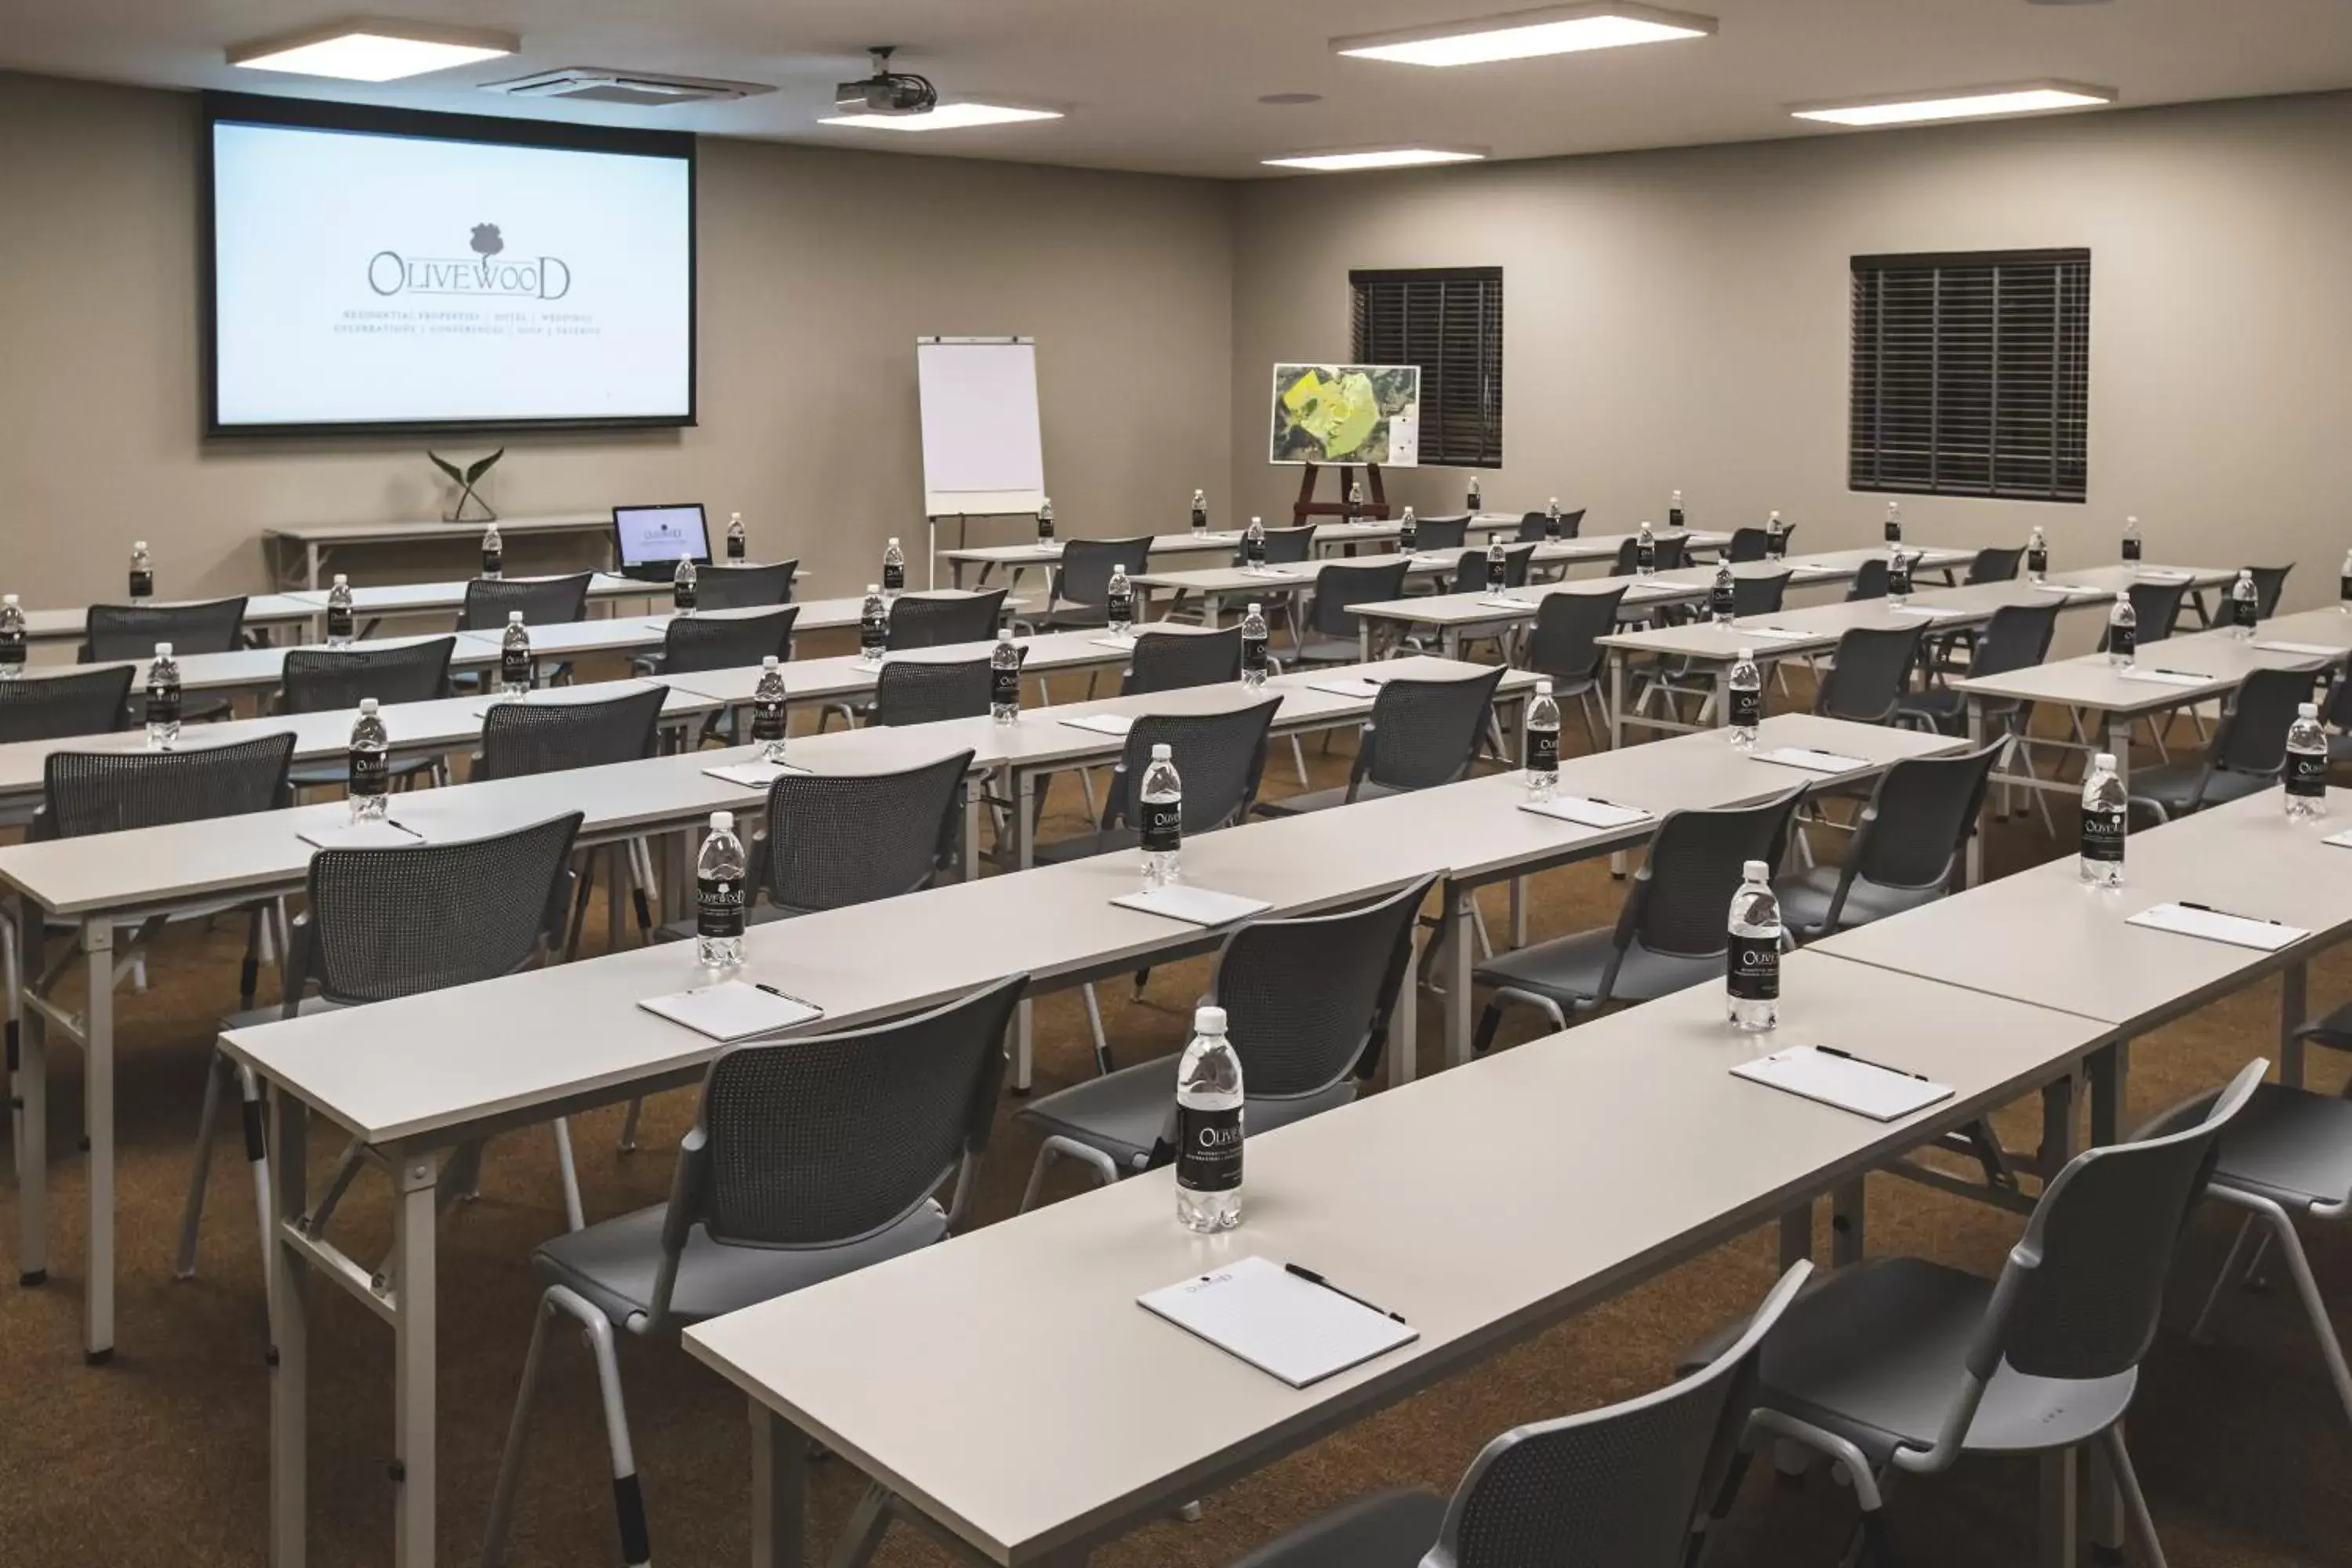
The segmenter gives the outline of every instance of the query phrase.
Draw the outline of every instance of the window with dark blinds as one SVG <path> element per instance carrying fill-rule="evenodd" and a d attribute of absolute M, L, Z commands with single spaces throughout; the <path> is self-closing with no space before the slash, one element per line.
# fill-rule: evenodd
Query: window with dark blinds
<path fill-rule="evenodd" d="M 1852 259 L 1851 489 L 2078 502 L 2085 500 L 2090 253 L 2085 249 L 1858 257 Z"/>
<path fill-rule="evenodd" d="M 1501 465 L 1503 280 L 1500 267 L 1349 272 L 1352 298 L 1352 361 L 1361 364 L 1415 365 L 1421 369 L 1420 463 L 1426 465 L 1498 468 Z"/>

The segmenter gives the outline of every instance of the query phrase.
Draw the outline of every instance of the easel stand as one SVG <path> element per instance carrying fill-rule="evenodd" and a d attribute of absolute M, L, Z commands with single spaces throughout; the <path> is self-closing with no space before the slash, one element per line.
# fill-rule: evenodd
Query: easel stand
<path fill-rule="evenodd" d="M 944 522 L 952 521 L 956 527 L 955 549 L 964 548 L 968 540 L 968 528 L 972 520 L 1005 517 L 1027 517 L 1034 521 L 1034 510 L 1027 512 L 1015 511 L 997 512 L 961 512 L 930 515 L 926 518 L 928 538 L 926 589 L 936 589 L 940 527 Z"/>
<path fill-rule="evenodd" d="M 1346 500 L 1355 481 L 1355 467 L 1339 465 L 1335 470 L 1338 479 L 1335 500 L 1324 501 L 1314 499 L 1320 468 L 1309 462 L 1303 466 L 1301 482 L 1293 514 L 1294 527 L 1318 517 L 1347 517 L 1351 515 Z M 1378 464 L 1366 464 L 1368 499 L 1360 516 L 1385 521 L 1391 515 L 1385 497 L 1381 469 Z"/>

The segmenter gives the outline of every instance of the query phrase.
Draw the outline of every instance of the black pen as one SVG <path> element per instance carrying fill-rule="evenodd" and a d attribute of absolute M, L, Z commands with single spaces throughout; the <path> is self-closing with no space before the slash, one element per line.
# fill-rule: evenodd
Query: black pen
<path fill-rule="evenodd" d="M 2213 906 L 2187 900 L 2179 900 L 2180 908 L 2219 915 L 2224 918 L 2245 921 L 2251 923 L 2262 923 L 2279 927 L 2284 922 L 2270 918 L 2246 916 L 2221 910 Z"/>
<path fill-rule="evenodd" d="M 808 1000 L 783 991 L 775 985 L 763 983 L 753 983 L 755 989 L 781 999 L 821 1014 L 823 1010 Z"/>
<path fill-rule="evenodd" d="M 1643 816 L 1650 815 L 1645 809 L 1623 803 L 1618 803 L 1601 797 L 1587 795 L 1583 797 L 1591 804 L 1612 809 L 1639 813 Z"/>
<path fill-rule="evenodd" d="M 1822 1045 L 1816 1047 L 1821 1053 L 1919 1081 L 1928 1081 L 1924 1074 L 1915 1073 L 1861 1057 L 1853 1053 L 1829 1045 Z"/>
<path fill-rule="evenodd" d="M 2194 672 L 2168 668 L 2161 667 L 2148 667 L 2151 672 L 2158 675 L 2197 679 L 2200 681 L 2212 679 L 2217 678 Z"/>
<path fill-rule="evenodd" d="M 1284 1267 L 1286 1272 L 1329 1291 L 1396 1322 L 1405 1323 L 1406 1320 L 1399 1313 L 1384 1309 L 1335 1285 L 1320 1274 L 1296 1263 L 1286 1263 Z"/>

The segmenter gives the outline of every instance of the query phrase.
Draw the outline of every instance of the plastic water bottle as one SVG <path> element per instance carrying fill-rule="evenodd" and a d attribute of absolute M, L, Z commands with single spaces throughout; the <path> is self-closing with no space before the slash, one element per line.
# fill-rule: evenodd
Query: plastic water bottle
<path fill-rule="evenodd" d="M 730 512 L 726 533 L 726 556 L 729 561 L 739 563 L 746 560 L 748 552 L 748 536 L 740 512 Z"/>
<path fill-rule="evenodd" d="M 1777 1028 L 1780 951 L 1784 931 L 1780 907 L 1769 882 L 1768 863 L 1750 859 L 1743 865 L 1743 879 L 1730 904 L 1727 956 L 1727 1016 L 1734 1027 L 1744 1032 L 1760 1032 Z"/>
<path fill-rule="evenodd" d="M 2342 613 L 2352 614 L 2352 552 L 2348 552 L 2339 573 L 2339 608 Z"/>
<path fill-rule="evenodd" d="M 1483 510 L 1483 500 L 1480 480 L 1474 473 L 1468 480 L 1465 495 L 1465 510 L 1475 516 Z"/>
<path fill-rule="evenodd" d="M 520 696 L 530 691 L 534 685 L 535 668 L 528 630 L 520 610 L 509 613 L 501 642 L 500 668 L 500 690 L 503 695 Z"/>
<path fill-rule="evenodd" d="M 869 584 L 866 587 L 861 607 L 858 636 L 859 645 L 857 658 L 860 665 L 868 668 L 877 668 L 883 661 L 887 641 L 888 623 L 888 608 L 878 584 Z"/>
<path fill-rule="evenodd" d="M 2048 568 L 2048 552 L 2045 533 L 2042 526 L 2036 525 L 2030 533 L 2026 553 L 2026 567 L 2029 580 L 2037 584 L 2045 581 Z"/>
<path fill-rule="evenodd" d="M 1730 743 L 1736 750 L 1752 750 L 1756 743 L 1763 714 L 1763 697 L 1761 675 L 1751 647 L 1739 647 L 1727 677 L 1727 714 Z"/>
<path fill-rule="evenodd" d="M 2081 792 L 2081 830 L 2078 865 L 2081 880 L 2097 887 L 2122 886 L 2128 823 L 2127 792 L 2117 772 L 2115 755 L 2098 752 Z"/>
<path fill-rule="evenodd" d="M 1364 510 L 1364 493 L 1360 480 L 1351 482 L 1346 500 L 1346 515 L 1349 521 L 1353 522 L 1360 521 Z"/>
<path fill-rule="evenodd" d="M 345 574 L 336 574 L 333 578 L 327 603 L 326 622 L 326 640 L 330 647 L 339 647 L 350 645 L 355 637 L 355 617 L 352 595 Z"/>
<path fill-rule="evenodd" d="M 481 540 L 480 550 L 480 576 L 487 580 L 498 580 L 502 577 L 503 561 L 502 540 L 499 530 L 494 522 L 487 527 Z"/>
<path fill-rule="evenodd" d="M 786 681 L 778 658 L 765 655 L 752 698 L 751 741 L 760 748 L 761 760 L 781 763 L 784 759 L 788 725 Z"/>
<path fill-rule="evenodd" d="M 1414 508 L 1408 504 L 1403 509 L 1399 526 L 1398 544 L 1401 552 L 1410 555 L 1417 549 L 1418 521 Z M 2347 554 L 2347 583 L 2352 583 L 2352 554 Z M 2352 590 L 2347 590 L 2347 595 L 2352 595 Z M 2352 597 L 2347 597 L 2347 603 L 2352 603 Z"/>
<path fill-rule="evenodd" d="M 1892 605 L 1899 606 L 1906 605 L 1913 590 L 1912 556 L 1897 546 L 1889 552 L 1886 598 Z"/>
<path fill-rule="evenodd" d="M 1041 543 L 1051 543 L 1055 539 L 1055 512 L 1049 497 L 1043 498 L 1036 514 L 1037 541 Z"/>
<path fill-rule="evenodd" d="M 22 675 L 28 654 L 28 635 L 26 617 L 22 610 L 18 595 L 10 594 L 0 597 L 0 679 L 15 679 Z"/>
<path fill-rule="evenodd" d="M 1549 541 L 1557 541 L 1561 538 L 1562 514 L 1557 496 L 1549 499 L 1545 518 L 1545 538 Z"/>
<path fill-rule="evenodd" d="M 1899 501 L 1890 500 L 1887 505 L 1884 527 L 1884 538 L 1888 544 L 1899 544 L 1903 538 Z"/>
<path fill-rule="evenodd" d="M 349 742 L 348 789 L 351 819 L 354 822 L 383 820 L 388 810 L 389 766 L 388 731 L 379 714 L 376 699 L 362 699 Z"/>
<path fill-rule="evenodd" d="M 887 599 L 893 600 L 905 590 L 906 558 L 898 539 L 894 536 L 887 541 L 882 561 L 881 576 L 881 588 Z"/>
<path fill-rule="evenodd" d="M 1504 594 L 1507 586 L 1507 560 L 1504 544 L 1500 535 L 1491 536 L 1486 557 L 1486 587 L 1489 595 L 1499 595 Z"/>
<path fill-rule="evenodd" d="M 1213 1233 L 1237 1227 L 1242 1217 L 1244 1096 L 1240 1059 L 1226 1036 L 1227 1020 L 1223 1008 L 1203 1005 L 1196 1010 L 1193 1034 L 1180 1059 L 1177 1086 L 1175 1171 L 1178 1222 L 1195 1232 Z"/>
<path fill-rule="evenodd" d="M 1240 679 L 1245 689 L 1255 691 L 1263 688 L 1268 674 L 1268 626 L 1260 602 L 1250 602 L 1240 624 Z"/>
<path fill-rule="evenodd" d="M 1787 534 L 1780 512 L 1772 510 L 1769 515 L 1766 529 L 1766 557 L 1770 560 L 1785 559 L 1787 549 Z"/>
<path fill-rule="evenodd" d="M 1181 881 L 1181 783 L 1167 743 L 1156 743 L 1143 775 L 1139 791 L 1140 808 L 1139 822 L 1144 883 L 1147 889 L 1171 886 Z"/>
<path fill-rule="evenodd" d="M 2302 703 L 2287 734 L 2284 788 L 2285 814 L 2292 819 L 2317 819 L 2327 815 L 2326 784 L 2329 766 L 2327 740 L 2319 721 L 2317 705 Z"/>
<path fill-rule="evenodd" d="M 743 963 L 745 920 L 748 900 L 746 852 L 735 830 L 734 814 L 717 810 L 710 815 L 708 832 L 697 862 L 697 957 L 703 967 L 721 970 L 738 967 Z"/>
<path fill-rule="evenodd" d="M 1243 540 L 1244 563 L 1246 570 L 1256 571 L 1265 565 L 1265 532 L 1262 519 L 1253 516 L 1244 531 Z"/>
<path fill-rule="evenodd" d="M 2127 515 L 2121 542 L 2121 559 L 2127 563 L 2137 563 L 2143 559 L 2142 539 L 2137 517 Z"/>
<path fill-rule="evenodd" d="M 1123 566 L 1115 563 L 1106 592 L 1106 616 L 1109 632 L 1115 637 L 1129 637 L 1133 636 L 1135 592 Z"/>
<path fill-rule="evenodd" d="M 1203 489 L 1196 489 L 1192 500 L 1189 517 L 1190 528 L 1195 534 L 1204 532 L 1209 529 L 1208 509 Z"/>
<path fill-rule="evenodd" d="M 1001 626 L 997 642 L 991 654 L 991 715 L 996 724 L 1008 725 L 1017 722 L 1020 711 L 1022 665 L 1020 650 L 1012 640 L 1012 630 Z"/>
<path fill-rule="evenodd" d="M 2127 592 L 2119 591 L 2116 595 L 2107 621 L 2107 652 L 2109 664 L 2118 667 L 2129 667 L 2135 662 L 2137 639 L 2137 616 Z"/>
<path fill-rule="evenodd" d="M 157 643 L 149 667 L 145 689 L 145 726 L 148 747 L 158 750 L 170 749 L 180 734 L 183 706 L 182 682 L 171 643 Z"/>
<path fill-rule="evenodd" d="M 1530 802 L 1544 802 L 1552 799 L 1558 783 L 1561 717 L 1549 679 L 1538 679 L 1534 697 L 1530 700 L 1524 721 L 1524 757 L 1525 779 Z"/>
<path fill-rule="evenodd" d="M 1637 576 L 1643 578 L 1654 576 L 1656 570 L 1656 542 L 1652 525 L 1645 520 L 1640 524 L 1636 538 L 1635 568 Z"/>
<path fill-rule="evenodd" d="M 152 596 L 154 589 L 154 576 L 152 555 L 146 541 L 134 542 L 130 563 L 128 587 L 130 598 L 135 602 L 143 601 Z"/>
<path fill-rule="evenodd" d="M 692 557 L 680 557 L 673 574 L 673 612 L 677 616 L 689 617 L 695 614 L 698 597 L 698 570 Z"/>
<path fill-rule="evenodd" d="M 1718 626 L 1727 626 L 1733 620 L 1736 602 L 1736 580 L 1727 561 L 1718 561 L 1710 586 L 1707 602 L 1710 617 Z"/>
<path fill-rule="evenodd" d="M 2251 569 L 2242 569 L 2231 590 L 2231 623 L 2233 636 L 2241 640 L 2253 640 L 2261 616 L 2257 590 Z"/>
<path fill-rule="evenodd" d="M 1679 531 L 1685 529 L 1685 513 L 1682 492 L 1677 488 L 1671 492 L 1667 518 L 1668 531 Z"/>

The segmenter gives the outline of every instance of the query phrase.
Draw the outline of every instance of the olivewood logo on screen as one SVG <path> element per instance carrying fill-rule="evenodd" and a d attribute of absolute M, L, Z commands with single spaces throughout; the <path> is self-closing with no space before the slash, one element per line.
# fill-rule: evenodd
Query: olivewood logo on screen
<path fill-rule="evenodd" d="M 469 241 L 470 258 L 404 256 L 396 250 L 380 250 L 370 258 L 367 268 L 368 286 L 380 297 L 404 294 L 562 300 L 569 293 L 573 278 L 569 263 L 556 257 L 516 258 L 505 256 L 506 245 L 498 224 L 484 223 L 473 226 Z"/>

